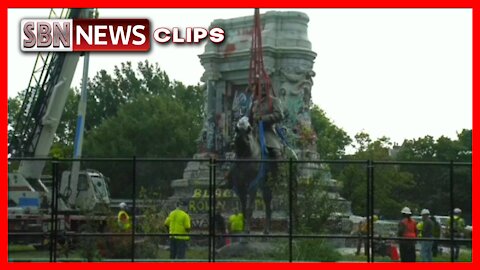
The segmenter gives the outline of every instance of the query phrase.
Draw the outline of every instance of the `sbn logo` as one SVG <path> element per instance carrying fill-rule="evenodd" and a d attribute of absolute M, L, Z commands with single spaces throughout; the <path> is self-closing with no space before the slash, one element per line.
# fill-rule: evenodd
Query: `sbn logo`
<path fill-rule="evenodd" d="M 22 32 L 21 39 L 21 47 L 22 51 L 125 51 L 148 51 L 150 47 L 150 41 L 149 37 L 150 27 L 148 19 L 77 19 L 73 20 L 63 19 L 53 20 L 22 20 L 21 25 Z"/>

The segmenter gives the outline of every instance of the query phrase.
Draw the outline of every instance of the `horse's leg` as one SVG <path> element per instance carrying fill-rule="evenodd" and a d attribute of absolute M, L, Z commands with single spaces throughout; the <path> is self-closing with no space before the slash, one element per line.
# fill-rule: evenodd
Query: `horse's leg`
<path fill-rule="evenodd" d="M 279 171 L 277 162 L 272 162 L 268 164 L 267 171 L 268 172 L 266 177 L 265 182 L 262 188 L 262 194 L 265 206 L 265 224 L 264 233 L 269 235 L 271 227 L 271 220 L 272 208 L 271 210 L 272 194 L 271 187 L 279 181 Z M 279 149 L 275 148 L 268 148 L 269 159 L 273 160 L 277 160 L 281 158 L 281 153 Z"/>
<path fill-rule="evenodd" d="M 265 207 L 265 216 L 266 214 L 265 221 L 264 234 L 268 234 L 270 233 L 271 225 L 271 217 L 272 211 L 271 207 L 272 195 L 271 189 L 267 183 L 262 189 L 262 196 L 264 201 Z"/>
<path fill-rule="evenodd" d="M 249 232 L 250 231 L 250 227 L 253 211 L 255 206 L 256 190 L 257 189 L 253 189 L 248 191 L 247 202 L 245 218 L 245 228 L 246 232 Z"/>
<path fill-rule="evenodd" d="M 242 187 L 239 191 L 237 195 L 239 196 L 241 207 L 241 213 L 243 214 L 244 218 L 244 231 L 247 231 L 247 224 L 248 224 L 246 219 L 247 211 L 247 189 L 246 189 Z"/>

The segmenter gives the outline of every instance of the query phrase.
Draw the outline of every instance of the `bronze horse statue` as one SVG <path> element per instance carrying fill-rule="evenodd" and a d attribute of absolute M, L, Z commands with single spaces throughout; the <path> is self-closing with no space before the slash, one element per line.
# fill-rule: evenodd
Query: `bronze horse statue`
<path fill-rule="evenodd" d="M 259 162 L 239 161 L 234 164 L 228 175 L 228 180 L 240 200 L 241 210 L 244 217 L 244 229 L 247 234 L 250 230 L 250 224 L 257 194 L 257 190 L 260 188 L 265 206 L 265 221 L 264 234 L 270 233 L 272 209 L 271 211 L 272 193 L 271 188 L 267 182 L 267 177 L 270 172 L 268 162 Z M 238 122 L 235 128 L 234 145 L 234 150 L 236 155 L 236 159 L 243 160 L 247 159 L 262 160 L 262 150 L 257 129 L 252 128 L 247 117 L 242 117 Z M 267 158 L 264 154 L 263 158 Z"/>

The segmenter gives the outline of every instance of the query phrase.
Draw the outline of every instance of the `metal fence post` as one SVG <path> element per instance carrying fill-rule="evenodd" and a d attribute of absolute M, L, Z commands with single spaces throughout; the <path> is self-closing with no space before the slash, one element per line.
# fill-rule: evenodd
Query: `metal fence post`
<path fill-rule="evenodd" d="M 135 227 L 136 220 L 135 215 L 136 217 L 135 209 L 136 211 L 136 156 L 133 156 L 132 160 L 133 164 L 132 163 L 133 166 L 132 171 L 133 169 L 132 176 L 132 221 L 131 242 L 131 261 L 134 262 L 135 260 L 135 235 L 136 225 Z"/>
<path fill-rule="evenodd" d="M 454 255 L 455 250 L 454 229 L 454 219 L 453 215 L 454 203 L 454 196 L 453 192 L 454 186 L 453 175 L 454 171 L 453 162 L 451 159 L 449 167 L 449 179 L 450 203 L 450 219 L 449 223 L 450 227 L 450 252 L 451 262 L 454 262 L 455 258 L 455 253 Z"/>
<path fill-rule="evenodd" d="M 366 169 L 367 178 L 367 182 L 366 207 L 366 223 L 369 224 L 370 222 L 370 216 L 371 208 L 370 210 L 371 205 L 370 202 L 371 192 L 370 188 L 371 176 L 371 160 L 367 160 L 366 164 L 367 170 Z M 365 239 L 363 234 L 360 234 L 359 237 L 363 237 L 358 239 L 358 241 L 367 241 L 363 244 L 365 244 L 365 251 L 367 258 L 367 262 L 371 262 L 370 255 L 370 237 L 368 231 L 367 234 L 367 239 Z M 364 243 L 359 243 L 362 244 Z M 361 244 L 360 247 L 361 249 Z"/>
<path fill-rule="evenodd" d="M 55 206 L 55 202 L 56 182 L 56 178 L 57 178 L 55 174 L 56 168 L 56 163 L 52 161 L 51 167 L 52 165 L 52 178 L 51 199 L 51 203 L 50 228 L 50 233 L 49 237 L 50 239 L 49 260 L 51 263 L 53 260 L 53 251 L 55 246 L 54 243 L 54 225 L 56 221 L 55 218 L 55 210 L 54 212 Z"/>
<path fill-rule="evenodd" d="M 371 172 L 370 181 L 370 195 L 371 193 L 370 200 L 370 208 L 371 212 L 369 216 L 370 218 L 370 222 L 368 227 L 369 229 L 369 238 L 371 249 L 371 262 L 374 262 L 375 257 L 374 259 L 375 254 L 374 251 L 375 247 L 374 238 L 374 222 L 373 218 L 374 212 L 374 183 L 374 161 L 370 161 L 370 174 Z"/>
<path fill-rule="evenodd" d="M 293 262 L 293 240 L 292 236 L 293 232 L 293 188 L 292 190 L 293 184 L 293 160 L 291 157 L 289 160 L 289 189 L 288 187 L 289 195 L 289 262 Z"/>
<path fill-rule="evenodd" d="M 212 164 L 213 168 L 212 169 L 213 178 L 212 195 L 212 221 L 213 219 L 212 228 L 212 251 L 213 249 L 212 256 L 212 261 L 215 262 L 216 244 L 216 193 L 216 161 L 214 157 Z"/>
<path fill-rule="evenodd" d="M 213 158 L 210 158 L 209 161 L 209 217 L 208 246 L 208 261 L 211 262 L 212 260 L 212 224 L 213 220 L 212 215 L 212 195 L 213 175 Z"/>
<path fill-rule="evenodd" d="M 53 163 L 53 170 L 52 175 L 54 176 L 55 180 L 52 186 L 55 186 L 54 199 L 55 197 L 54 207 L 53 212 L 54 210 L 54 236 L 52 245 L 53 247 L 53 262 L 56 262 L 57 256 L 57 244 L 58 224 L 58 198 L 59 192 L 58 194 L 59 185 L 60 181 L 58 181 L 58 162 L 56 161 L 52 161 Z"/>

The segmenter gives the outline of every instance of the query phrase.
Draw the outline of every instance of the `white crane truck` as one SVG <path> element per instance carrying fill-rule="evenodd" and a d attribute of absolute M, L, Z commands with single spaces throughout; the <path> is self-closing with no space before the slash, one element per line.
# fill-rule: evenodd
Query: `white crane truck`
<path fill-rule="evenodd" d="M 80 231 L 82 227 L 93 216 L 85 217 L 84 212 L 96 212 L 94 220 L 105 223 L 106 217 L 101 214 L 101 210 L 109 206 L 108 178 L 104 177 L 100 172 L 92 170 L 79 170 L 66 171 L 51 178 L 60 180 L 54 183 L 58 189 L 58 198 L 54 197 L 52 190 L 53 185 L 49 187 L 41 179 L 69 93 L 72 80 L 81 54 L 71 52 L 65 53 L 39 52 L 29 85 L 24 94 L 24 100 L 12 128 L 9 143 L 9 157 L 21 159 L 18 167 L 14 166 L 15 161 L 9 161 L 8 187 L 9 217 L 9 243 L 25 243 L 42 246 L 45 242 L 45 236 L 53 227 L 52 212 L 53 208 L 59 211 L 56 216 L 58 231 Z M 61 19 L 92 18 L 92 9 L 63 9 L 58 16 L 52 8 L 51 16 Z"/>

